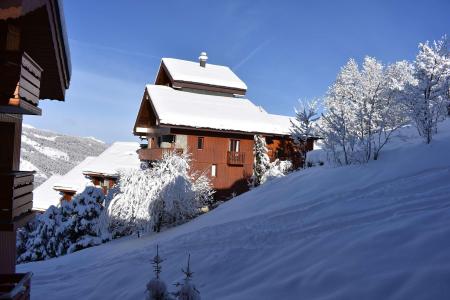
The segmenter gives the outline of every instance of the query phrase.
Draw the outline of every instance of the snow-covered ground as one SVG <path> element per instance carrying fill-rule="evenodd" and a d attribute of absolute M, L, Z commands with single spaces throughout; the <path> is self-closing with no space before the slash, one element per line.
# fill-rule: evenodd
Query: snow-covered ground
<path fill-rule="evenodd" d="M 405 128 L 395 141 L 382 152 L 379 160 L 368 164 L 334 168 L 320 167 L 312 168 L 277 179 L 231 200 L 209 213 L 181 226 L 140 238 L 128 237 L 51 260 L 19 265 L 18 271 L 33 271 L 32 299 L 143 299 L 146 284 L 153 276 L 150 260 L 158 243 L 164 259 L 162 277 L 169 286 L 182 278 L 181 270 L 190 252 L 194 281 L 204 299 L 449 299 L 450 292 L 450 121 L 446 121 L 431 145 L 426 145 L 416 138 L 414 128 Z"/>

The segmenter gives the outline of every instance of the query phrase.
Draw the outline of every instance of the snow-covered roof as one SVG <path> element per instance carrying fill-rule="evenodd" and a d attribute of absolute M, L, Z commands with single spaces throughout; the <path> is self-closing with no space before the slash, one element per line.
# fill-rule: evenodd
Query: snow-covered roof
<path fill-rule="evenodd" d="M 118 171 L 122 169 L 132 169 L 139 168 L 140 164 L 140 161 L 138 157 L 137 151 L 140 147 L 139 143 L 135 142 L 115 142 L 101 154 L 89 163 L 84 166 L 82 170 L 85 173 L 96 173 L 109 176 L 114 176 L 118 175 Z"/>
<path fill-rule="evenodd" d="M 198 62 L 189 61 L 171 58 L 163 58 L 162 61 L 167 70 L 174 81 L 178 81 L 195 83 L 211 85 L 242 90 L 247 90 L 247 86 L 229 67 L 207 63 L 205 67 L 200 66 Z"/>
<path fill-rule="evenodd" d="M 159 85 L 147 85 L 146 88 L 161 125 L 185 126 L 189 127 L 222 130 L 285 135 L 290 134 L 290 124 L 289 117 L 269 114 L 260 107 L 256 106 L 249 99 L 196 93 L 177 90 L 170 87 Z"/>
<path fill-rule="evenodd" d="M 54 174 L 43 183 L 33 190 L 33 209 L 38 210 L 45 210 L 52 205 L 58 205 L 61 197 L 58 191 L 53 189 L 55 183 L 62 180 L 62 176 L 58 174 Z"/>
<path fill-rule="evenodd" d="M 85 167 L 95 159 L 95 157 L 86 157 L 83 161 L 67 173 L 59 180 L 54 184 L 54 188 L 62 190 L 71 190 L 77 192 L 77 193 L 82 191 L 90 181 L 90 180 L 83 175 L 83 171 Z"/>

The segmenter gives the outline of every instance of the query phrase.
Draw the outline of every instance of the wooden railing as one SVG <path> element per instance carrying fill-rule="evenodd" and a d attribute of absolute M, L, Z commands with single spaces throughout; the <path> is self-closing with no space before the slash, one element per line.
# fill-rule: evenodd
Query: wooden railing
<path fill-rule="evenodd" d="M 40 91 L 41 77 L 43 70 L 27 53 L 11 52 L 6 55 L 7 65 L 0 68 L 0 72 L 5 73 L 0 75 L 2 82 L 7 90 L 2 90 L 3 93 L 9 93 L 6 106 L 1 102 L 0 112 L 8 113 L 31 114 L 37 115 L 41 114 L 41 110 L 37 107 L 40 96 Z M 14 81 L 15 89 L 11 85 Z"/>
<path fill-rule="evenodd" d="M 11 300 L 21 300 L 30 299 L 30 291 L 31 279 L 32 273 L 17 273 L 15 274 L 0 274 L 0 299 Z"/>
<path fill-rule="evenodd" d="M 243 165 L 245 162 L 245 153 L 243 152 L 228 151 L 227 154 L 227 163 L 230 165 Z"/>
<path fill-rule="evenodd" d="M 18 96 L 22 99 L 26 100 L 32 103 L 36 106 L 38 105 L 40 93 L 40 83 L 41 79 L 42 69 L 27 53 L 23 53 L 21 66 L 20 79 L 18 85 Z"/>
<path fill-rule="evenodd" d="M 9 173 L 0 174 L 0 224 L 4 225 L 13 224 L 24 216 L 31 213 L 33 205 L 33 197 L 32 190 L 33 192 L 34 171 L 17 171 Z"/>
<path fill-rule="evenodd" d="M 181 154 L 183 153 L 183 149 L 179 148 L 147 148 L 143 149 L 139 149 L 138 151 L 139 159 L 145 161 L 153 161 L 160 160 L 163 156 L 164 154 L 174 152 L 174 150 L 177 154 Z"/>

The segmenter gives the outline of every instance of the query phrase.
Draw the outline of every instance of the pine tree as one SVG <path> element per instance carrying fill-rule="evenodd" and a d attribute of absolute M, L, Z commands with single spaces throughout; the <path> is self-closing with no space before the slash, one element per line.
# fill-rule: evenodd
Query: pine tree
<path fill-rule="evenodd" d="M 89 185 L 82 193 L 75 195 L 71 202 L 63 202 L 60 207 L 51 206 L 42 214 L 38 215 L 32 223 L 30 223 L 19 232 L 17 240 L 17 262 L 19 263 L 46 259 L 59 256 L 92 246 L 100 244 L 109 239 L 109 236 L 106 224 L 100 222 L 100 217 L 104 211 L 103 201 L 105 197 L 102 190 Z"/>
<path fill-rule="evenodd" d="M 170 300 L 171 298 L 167 290 L 166 284 L 160 278 L 160 274 L 162 270 L 161 264 L 164 260 L 159 255 L 159 247 L 157 244 L 156 254 L 153 258 L 151 262 L 153 266 L 153 269 L 155 276 L 153 279 L 148 282 L 146 292 L 146 300 Z"/>
<path fill-rule="evenodd" d="M 303 164 L 306 159 L 306 147 L 308 139 L 314 136 L 314 122 L 318 120 L 320 116 L 318 112 L 319 99 L 315 99 L 311 101 L 299 101 L 299 107 L 295 109 L 296 117 L 295 121 L 291 121 L 291 135 L 294 141 L 300 149 L 300 158 Z"/>
<path fill-rule="evenodd" d="M 180 284 L 181 283 L 179 283 L 175 285 L 179 287 L 179 289 L 175 294 L 177 300 L 201 300 L 200 294 L 193 283 L 191 282 L 194 273 L 191 271 L 190 266 L 190 253 L 188 257 L 187 267 L 186 270 L 182 269 L 182 273 L 185 275 L 184 282 Z"/>
<path fill-rule="evenodd" d="M 257 186 L 261 184 L 261 180 L 266 172 L 269 168 L 270 160 L 268 155 L 268 151 L 266 143 L 265 137 L 258 135 L 254 135 L 254 161 L 253 168 L 252 185 Z"/>

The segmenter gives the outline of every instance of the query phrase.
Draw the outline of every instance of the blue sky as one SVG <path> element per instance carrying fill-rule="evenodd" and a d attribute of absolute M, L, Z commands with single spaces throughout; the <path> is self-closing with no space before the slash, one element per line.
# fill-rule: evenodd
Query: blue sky
<path fill-rule="evenodd" d="M 123 140 L 136 140 L 131 133 L 145 84 L 153 83 L 161 57 L 171 57 L 196 61 L 201 51 L 207 51 L 210 63 L 230 66 L 249 87 L 248 96 L 252 101 L 272 113 L 292 115 L 297 100 L 323 96 L 342 65 L 351 57 L 359 61 L 366 55 L 373 56 L 387 63 L 405 59 L 412 60 L 417 52 L 417 43 L 428 40 L 438 39 L 444 34 L 450 34 L 450 0 L 408 1 L 366 1 L 362 0 L 346 1 L 198 1 L 172 0 L 160 1 L 138 0 L 127 1 L 97 0 L 64 1 L 64 6 L 73 69 L 71 85 L 65 102 L 42 101 L 40 105 L 43 110 L 42 117 L 25 117 L 25 122 L 36 127 L 79 136 L 94 136 L 108 142 Z"/>

